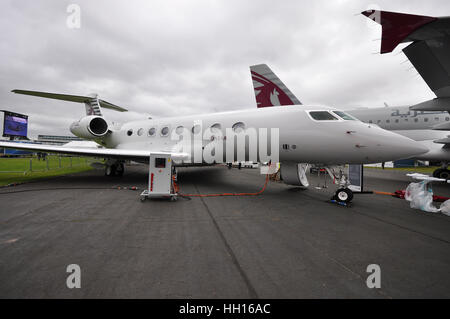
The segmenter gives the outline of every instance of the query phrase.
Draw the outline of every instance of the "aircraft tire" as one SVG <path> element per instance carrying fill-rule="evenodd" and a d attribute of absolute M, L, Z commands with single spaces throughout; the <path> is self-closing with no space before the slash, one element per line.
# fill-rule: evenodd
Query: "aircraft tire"
<path fill-rule="evenodd" d="M 124 165 L 125 164 L 121 163 L 117 165 L 115 170 L 115 174 L 118 176 L 123 176 L 124 172 Z"/>
<path fill-rule="evenodd" d="M 432 175 L 434 176 L 432 177 L 439 178 L 440 173 L 442 170 L 442 168 L 441 168 L 434 170 Z"/>
<path fill-rule="evenodd" d="M 350 203 L 352 201 L 353 197 L 353 193 L 350 189 L 346 188 L 340 188 L 342 189 L 338 189 L 335 194 L 334 199 L 340 202 Z"/>
<path fill-rule="evenodd" d="M 450 170 L 441 168 L 442 169 L 436 169 L 433 173 L 433 177 L 445 179 L 450 179 Z"/>
<path fill-rule="evenodd" d="M 116 172 L 116 166 L 114 165 L 107 165 L 105 168 L 105 176 L 114 176 Z"/>

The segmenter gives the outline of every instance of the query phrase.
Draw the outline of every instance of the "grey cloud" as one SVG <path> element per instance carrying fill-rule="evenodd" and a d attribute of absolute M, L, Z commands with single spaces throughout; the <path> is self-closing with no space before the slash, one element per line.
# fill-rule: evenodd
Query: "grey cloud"
<path fill-rule="evenodd" d="M 132 110 L 127 114 L 105 111 L 105 116 L 114 121 L 127 121 L 151 115 L 155 117 L 253 108 L 255 104 L 248 66 L 257 63 L 268 63 L 273 69 L 303 102 L 335 105 L 345 108 L 352 106 L 380 106 L 385 101 L 391 104 L 404 104 L 420 102 L 433 96 L 423 80 L 415 75 L 415 70 L 407 70 L 410 65 L 400 63 L 407 58 L 402 54 L 374 55 L 380 45 L 372 39 L 381 37 L 377 26 L 358 14 L 372 3 L 364 1 L 178 1 L 38 1 L 13 0 L 1 2 L 0 37 L 0 97 L 4 108 L 30 115 L 30 134 L 69 134 L 68 124 L 84 114 L 83 105 L 16 95 L 9 91 L 16 88 L 78 94 L 97 93 L 106 100 Z M 374 4 L 385 10 L 440 16 L 449 14 L 450 4 L 447 0 L 426 1 L 383 1 Z M 72 2 L 81 6 L 81 29 L 66 28 L 67 5 Z"/>

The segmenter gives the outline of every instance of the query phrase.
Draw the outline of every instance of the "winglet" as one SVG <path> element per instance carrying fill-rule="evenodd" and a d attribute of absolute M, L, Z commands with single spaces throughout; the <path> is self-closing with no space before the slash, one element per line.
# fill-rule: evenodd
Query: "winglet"
<path fill-rule="evenodd" d="M 382 39 L 380 54 L 392 52 L 396 48 L 398 44 L 402 42 L 416 30 L 427 24 L 437 20 L 437 18 L 433 17 L 400 13 L 376 10 L 367 10 L 360 13 L 378 23 L 382 26 Z"/>

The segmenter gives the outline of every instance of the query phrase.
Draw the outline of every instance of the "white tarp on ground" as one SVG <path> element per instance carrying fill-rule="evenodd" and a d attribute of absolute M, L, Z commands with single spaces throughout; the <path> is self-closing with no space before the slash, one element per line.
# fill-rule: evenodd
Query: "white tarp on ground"
<path fill-rule="evenodd" d="M 450 200 L 446 200 L 448 201 L 443 202 L 440 207 L 440 209 L 441 213 L 446 214 L 444 215 L 450 216 Z"/>
<path fill-rule="evenodd" d="M 413 174 L 406 174 L 415 179 L 420 180 L 420 182 L 416 182 L 410 183 L 406 189 L 405 194 L 405 199 L 410 202 L 410 206 L 415 209 L 419 209 L 426 212 L 440 212 L 450 217 L 450 200 L 443 202 L 439 208 L 435 207 L 433 204 L 433 193 L 431 185 L 431 182 L 449 182 L 444 179 L 435 178 L 423 174 L 415 173 Z"/>

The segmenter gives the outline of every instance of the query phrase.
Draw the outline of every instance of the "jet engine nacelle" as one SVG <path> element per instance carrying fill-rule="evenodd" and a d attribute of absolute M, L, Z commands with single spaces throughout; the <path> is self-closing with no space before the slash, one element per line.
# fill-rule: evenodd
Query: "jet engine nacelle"
<path fill-rule="evenodd" d="M 100 116 L 90 115 L 92 116 L 87 116 L 82 118 L 78 121 L 72 123 L 70 127 L 70 131 L 75 135 L 81 138 L 86 139 L 94 139 L 99 138 L 105 136 L 108 132 L 108 125 L 104 118 Z"/>
<path fill-rule="evenodd" d="M 289 185 L 308 187 L 309 183 L 306 176 L 306 171 L 308 167 L 308 164 L 301 163 L 285 162 L 280 163 L 280 170 L 281 178 L 283 182 Z"/>

